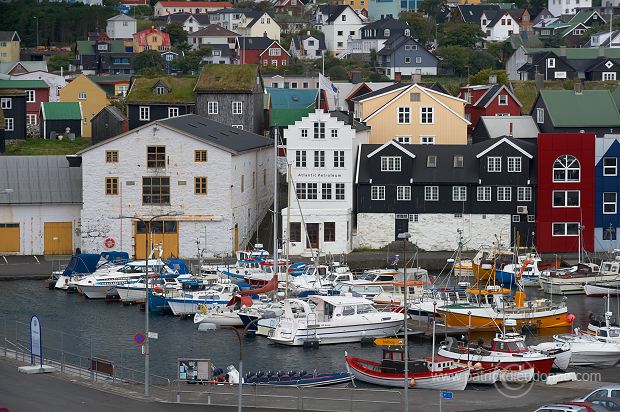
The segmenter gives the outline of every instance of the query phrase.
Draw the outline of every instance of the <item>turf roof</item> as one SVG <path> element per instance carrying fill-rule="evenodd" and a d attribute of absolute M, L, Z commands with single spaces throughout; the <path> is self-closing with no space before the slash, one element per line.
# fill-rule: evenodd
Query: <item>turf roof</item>
<path fill-rule="evenodd" d="M 238 65 L 218 64 L 205 65 L 196 84 L 195 91 L 228 91 L 251 92 L 254 90 L 258 73 L 258 66 L 251 64 Z"/>
<path fill-rule="evenodd" d="M 130 89 L 126 99 L 126 103 L 152 103 L 156 104 L 160 103 L 164 104 L 169 103 L 194 103 L 194 86 L 196 83 L 196 77 L 183 77 L 163 76 L 165 77 L 146 78 L 140 77 L 135 79 Z M 161 81 L 170 88 L 170 92 L 163 94 L 155 94 L 153 90 L 154 86 Z"/>

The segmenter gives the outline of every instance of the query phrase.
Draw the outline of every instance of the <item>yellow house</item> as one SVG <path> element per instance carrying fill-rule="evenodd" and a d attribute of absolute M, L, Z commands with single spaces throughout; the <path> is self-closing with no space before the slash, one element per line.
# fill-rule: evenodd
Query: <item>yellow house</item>
<path fill-rule="evenodd" d="M 327 4 L 334 5 L 348 5 L 354 10 L 359 12 L 363 9 L 364 9 L 368 10 L 368 6 L 369 0 L 329 0 Z"/>
<path fill-rule="evenodd" d="M 106 92 L 98 85 L 82 74 L 77 77 L 60 90 L 60 102 L 77 102 L 81 103 L 83 117 L 82 136 L 92 138 L 91 119 L 105 107 L 111 104 L 107 96 Z"/>
<path fill-rule="evenodd" d="M 146 50 L 166 51 L 171 49 L 171 41 L 168 33 L 159 30 L 152 27 L 150 29 L 144 30 L 133 34 L 133 49 L 134 53 L 140 53 Z"/>
<path fill-rule="evenodd" d="M 0 31 L 0 62 L 16 62 L 20 61 L 20 37 L 16 31 Z"/>
<path fill-rule="evenodd" d="M 420 144 L 467 144 L 467 126 L 471 123 L 465 119 L 465 100 L 414 84 L 397 84 L 354 98 L 355 116 L 371 128 L 370 144 L 383 144 L 394 139 L 401 143 Z"/>

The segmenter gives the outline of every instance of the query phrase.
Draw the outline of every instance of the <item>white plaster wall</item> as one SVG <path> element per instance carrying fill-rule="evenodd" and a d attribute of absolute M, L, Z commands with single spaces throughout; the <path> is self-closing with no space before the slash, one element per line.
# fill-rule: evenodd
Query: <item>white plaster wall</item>
<path fill-rule="evenodd" d="M 354 248 L 367 248 L 378 249 L 394 241 L 395 237 L 395 214 L 391 213 L 357 213 L 357 227 L 353 242 Z"/>
<path fill-rule="evenodd" d="M 18 80 L 43 80 L 50 86 L 49 99 L 50 102 L 56 102 L 60 101 L 59 92 L 67 83 L 64 77 L 56 74 L 40 71 L 33 71 L 35 72 L 26 73 L 18 75 L 12 76 L 11 75 L 11 79 Z M 68 71 L 68 67 L 64 69 Z"/>
<path fill-rule="evenodd" d="M 136 20 L 131 21 L 127 20 L 125 21 L 119 21 L 113 20 L 107 22 L 106 32 L 108 36 L 112 39 L 132 39 L 134 34 L 137 32 L 137 24 Z M 124 25 L 125 22 L 128 25 Z"/>
<path fill-rule="evenodd" d="M 501 25 L 501 19 L 491 29 L 491 35 L 486 37 L 486 41 L 503 41 L 509 38 L 509 31 L 512 31 L 513 34 L 519 34 L 520 28 L 517 22 L 512 18 L 505 15 L 502 19 L 509 19 L 509 24 L 505 25 Z M 483 32 L 487 33 L 486 32 L 487 28 L 483 28 Z"/>
<path fill-rule="evenodd" d="M 351 219 L 352 215 L 350 209 L 339 209 L 303 210 L 303 219 L 298 210 L 291 209 L 290 223 L 298 222 L 301 223 L 301 242 L 294 242 L 290 243 L 290 247 L 289 254 L 294 255 L 312 256 L 311 248 L 307 248 L 307 241 L 305 224 L 312 223 L 319 223 L 319 247 L 318 252 L 320 256 L 328 253 L 335 254 L 348 253 L 352 251 L 351 230 L 352 224 Z M 324 222 L 335 222 L 336 237 L 334 242 L 324 242 Z M 283 226 L 281 231 L 284 243 L 288 237 L 286 224 L 287 220 L 287 208 L 282 209 L 282 218 Z"/>
<path fill-rule="evenodd" d="M 251 22 L 254 18 L 246 18 L 245 22 L 241 20 L 239 31 L 241 35 L 252 37 L 263 37 L 265 32 L 267 33 L 267 37 L 273 40 L 280 41 L 281 33 L 281 27 L 266 13 L 251 27 L 244 26 Z"/>
<path fill-rule="evenodd" d="M 29 255 L 42 255 L 44 252 L 44 222 L 72 222 L 73 226 L 73 249 L 79 246 L 80 220 L 80 211 L 81 205 L 71 204 L 43 204 L 41 205 L 4 205 L 0 206 L 0 223 L 20 223 L 20 252 L 14 254 Z"/>
<path fill-rule="evenodd" d="M 361 39 L 360 30 L 364 25 L 357 14 L 351 9 L 346 9 L 337 19 L 329 24 L 322 25 L 320 29 L 325 34 L 325 38 L 327 50 L 333 53 L 338 53 L 348 49 L 348 39 Z M 346 21 L 342 21 L 342 15 L 346 15 Z M 338 41 L 343 43 L 341 47 L 337 47 Z M 343 35 L 337 35 L 338 31 L 342 31 Z M 350 31 L 354 31 L 354 35 L 350 36 Z M 329 17 L 324 17 L 323 20 L 324 21 Z"/>

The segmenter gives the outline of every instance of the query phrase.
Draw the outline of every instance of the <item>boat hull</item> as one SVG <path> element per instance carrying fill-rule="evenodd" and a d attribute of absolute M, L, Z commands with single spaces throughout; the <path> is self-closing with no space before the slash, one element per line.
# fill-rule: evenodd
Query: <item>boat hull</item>
<path fill-rule="evenodd" d="M 303 346 L 305 342 L 316 341 L 320 344 L 354 343 L 359 342 L 364 338 L 394 336 L 401 328 L 403 320 L 392 320 L 371 324 L 364 324 L 323 326 L 319 325 L 315 328 L 302 327 L 298 328 L 294 328 L 287 324 L 279 324 L 275 329 L 269 339 L 276 343 L 291 346 Z"/>
<path fill-rule="evenodd" d="M 585 284 L 583 287 L 586 295 L 590 297 L 597 297 L 616 296 L 620 296 L 620 285 L 612 287 L 601 286 L 594 284 Z"/>
<path fill-rule="evenodd" d="M 122 302 L 132 302 L 137 303 L 145 301 L 145 289 L 146 288 L 142 287 L 117 286 L 116 290 Z"/>
<path fill-rule="evenodd" d="M 92 299 L 104 299 L 108 296 L 116 293 L 116 286 L 110 285 L 78 285 L 78 289 L 80 293 L 84 294 L 87 298 Z"/>
<path fill-rule="evenodd" d="M 200 305 L 207 305 L 207 307 L 214 305 L 226 305 L 229 301 L 201 301 L 180 299 L 174 298 L 166 299 L 166 300 L 173 314 L 177 316 L 193 315 L 200 312 Z"/>
<path fill-rule="evenodd" d="M 281 380 L 283 378 L 278 378 L 279 380 L 274 380 L 260 381 L 246 380 L 245 384 L 258 385 L 283 386 L 306 387 L 320 387 L 348 383 L 353 381 L 354 375 L 347 372 L 341 372 L 339 373 L 333 373 L 317 374 L 316 376 L 312 376 L 299 379 L 287 380 Z"/>
<path fill-rule="evenodd" d="M 221 327 L 242 327 L 243 323 L 239 316 L 236 312 L 218 313 L 210 313 L 208 312 L 204 314 L 202 313 L 196 313 L 194 316 L 194 324 L 205 323 L 211 323 Z"/>
<path fill-rule="evenodd" d="M 501 328 L 505 320 L 514 319 L 517 324 L 517 328 L 529 327 L 544 328 L 557 328 L 570 326 L 566 316 L 567 312 L 567 308 L 562 308 L 552 311 L 546 311 L 547 314 L 541 314 L 534 316 L 527 316 L 527 314 L 511 314 L 504 316 L 496 312 L 489 311 L 485 314 L 477 314 L 468 315 L 466 309 L 463 313 L 444 308 L 436 309 L 446 325 L 450 327 L 466 327 L 470 326 L 472 329 L 493 331 Z"/>
<path fill-rule="evenodd" d="M 473 364 L 479 363 L 484 368 L 490 368 L 497 367 L 504 371 L 523 371 L 532 368 L 536 374 L 549 374 L 552 368 L 554 362 L 554 358 L 541 355 L 537 357 L 504 356 L 484 355 L 480 355 L 476 353 L 459 353 L 449 351 L 442 347 L 438 352 L 439 355 L 449 358 L 461 363 L 470 362 Z"/>

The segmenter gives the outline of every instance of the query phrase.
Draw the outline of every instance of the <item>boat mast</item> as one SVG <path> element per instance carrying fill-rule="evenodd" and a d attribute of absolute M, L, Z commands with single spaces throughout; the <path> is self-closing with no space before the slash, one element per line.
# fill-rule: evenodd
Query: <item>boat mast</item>
<path fill-rule="evenodd" d="M 274 196 L 273 223 L 273 266 L 275 275 L 278 276 L 279 275 L 278 254 L 278 217 L 279 213 L 278 206 L 278 167 L 277 169 L 279 131 L 277 127 L 274 130 Z"/>
<path fill-rule="evenodd" d="M 436 334 L 436 306 L 437 304 L 434 300 L 433 305 L 433 327 L 432 334 L 433 332 L 432 341 L 432 348 L 431 367 L 431 372 L 434 372 L 435 368 L 435 356 Z"/>
<path fill-rule="evenodd" d="M 285 298 L 288 298 L 289 280 L 289 271 L 287 266 L 289 263 L 290 239 L 290 220 L 291 200 L 290 196 L 291 190 L 291 163 L 287 163 L 287 210 L 286 243 L 286 261 L 285 268 L 286 266 L 285 287 Z"/>

